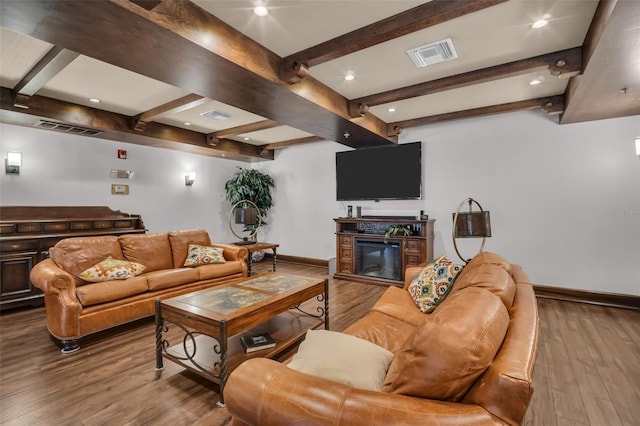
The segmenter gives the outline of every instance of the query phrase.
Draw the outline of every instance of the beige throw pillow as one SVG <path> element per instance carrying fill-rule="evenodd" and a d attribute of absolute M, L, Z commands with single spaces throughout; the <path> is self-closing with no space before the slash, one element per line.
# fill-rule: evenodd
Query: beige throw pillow
<path fill-rule="evenodd" d="M 355 388 L 378 391 L 382 388 L 388 367 L 393 359 L 394 355 L 386 349 L 368 341 L 351 335 L 325 330 L 309 330 L 297 353 L 287 367 L 305 373 L 348 385 Z"/>
<path fill-rule="evenodd" d="M 108 258 L 98 263 L 87 269 L 80 274 L 80 278 L 86 281 L 94 283 L 115 280 L 123 280 L 140 274 L 145 270 L 145 266 L 141 264 L 124 260 L 114 259 L 108 256 Z"/>
<path fill-rule="evenodd" d="M 190 267 L 209 264 L 225 263 L 225 260 L 222 248 L 204 246 L 193 244 L 189 244 L 188 251 L 184 266 Z"/>

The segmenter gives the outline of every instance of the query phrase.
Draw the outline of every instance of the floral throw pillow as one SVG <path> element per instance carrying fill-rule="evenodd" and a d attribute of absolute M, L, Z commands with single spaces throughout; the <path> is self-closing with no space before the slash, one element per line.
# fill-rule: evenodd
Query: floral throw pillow
<path fill-rule="evenodd" d="M 409 293 L 421 312 L 426 313 L 430 313 L 444 300 L 451 290 L 455 279 L 457 275 L 462 269 L 462 265 L 455 264 L 444 255 L 442 255 L 431 263 L 424 267 L 422 271 L 413 279 L 408 288 Z"/>
<path fill-rule="evenodd" d="M 184 265 L 190 267 L 208 264 L 225 263 L 225 259 L 223 255 L 223 249 L 221 248 L 189 244 L 187 256 Z"/>
<path fill-rule="evenodd" d="M 101 282 L 113 280 L 122 280 L 139 275 L 141 273 L 145 270 L 145 266 L 139 263 L 115 259 L 110 256 L 108 258 L 96 264 L 82 272 L 79 277 L 88 282 Z"/>

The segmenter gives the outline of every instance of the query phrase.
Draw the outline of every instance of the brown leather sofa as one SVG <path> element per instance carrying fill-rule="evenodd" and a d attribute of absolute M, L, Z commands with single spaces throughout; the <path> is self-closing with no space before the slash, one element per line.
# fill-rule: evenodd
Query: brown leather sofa
<path fill-rule="evenodd" d="M 234 425 L 405 425 L 516 425 L 522 422 L 532 395 L 532 373 L 536 357 L 538 333 L 537 305 L 533 289 L 521 267 L 511 264 L 496 254 L 485 252 L 475 257 L 459 274 L 448 297 L 430 314 L 422 314 L 406 291 L 408 285 L 421 268 L 415 267 L 407 269 L 405 289 L 390 287 L 367 315 L 346 329 L 344 333 L 359 337 L 383 347 L 394 354 L 381 391 L 363 390 L 301 372 L 269 359 L 257 358 L 246 361 L 231 374 L 225 388 L 225 401 Z M 501 334 L 490 331 L 502 327 Z"/>
<path fill-rule="evenodd" d="M 245 247 L 212 243 L 206 230 L 189 230 L 164 233 L 70 238 L 59 241 L 50 251 L 50 258 L 35 265 L 30 274 L 32 283 L 44 292 L 47 328 L 53 336 L 61 341 L 63 354 L 79 349 L 78 338 L 118 325 L 152 315 L 154 311 L 154 301 L 158 298 L 167 298 L 237 280 L 247 276 L 246 260 L 249 253 Z M 91 283 L 80 278 L 80 273 L 108 257 L 140 263 L 146 267 L 142 274 L 122 280 Z M 183 267 L 190 244 L 223 248 L 224 263 L 203 265 L 194 267 Z"/>

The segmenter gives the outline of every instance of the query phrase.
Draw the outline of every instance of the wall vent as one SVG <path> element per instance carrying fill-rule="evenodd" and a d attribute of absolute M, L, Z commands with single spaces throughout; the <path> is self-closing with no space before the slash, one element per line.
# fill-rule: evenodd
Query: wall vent
<path fill-rule="evenodd" d="M 57 131 L 72 134 L 90 136 L 94 136 L 104 132 L 103 131 L 95 129 L 71 125 L 44 120 L 40 120 L 33 125 L 40 128 Z"/>
<path fill-rule="evenodd" d="M 424 67 L 457 58 L 457 54 L 450 38 L 447 39 L 408 50 L 407 53 L 417 67 Z"/>
<path fill-rule="evenodd" d="M 232 117 L 230 114 L 215 110 L 212 110 L 207 112 L 200 114 L 201 116 L 220 121 L 223 121 L 231 118 Z"/>

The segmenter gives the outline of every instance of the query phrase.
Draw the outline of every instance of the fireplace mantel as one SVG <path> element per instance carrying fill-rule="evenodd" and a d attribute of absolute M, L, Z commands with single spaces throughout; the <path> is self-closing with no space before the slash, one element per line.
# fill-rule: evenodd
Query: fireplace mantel
<path fill-rule="evenodd" d="M 402 217 L 385 217 L 381 218 L 335 218 L 336 226 L 336 272 L 333 277 L 356 281 L 384 285 L 404 286 L 404 270 L 409 266 L 414 266 L 433 259 L 434 225 L 435 220 L 421 220 Z M 400 263 L 400 273 L 397 279 L 390 279 L 371 272 L 359 264 L 374 251 L 372 242 L 379 242 L 384 244 L 385 240 L 384 234 L 387 227 L 394 224 L 407 225 L 414 231 L 411 236 L 404 237 L 400 236 L 388 238 L 385 242 L 389 243 L 389 251 L 385 253 L 381 249 L 379 254 L 381 266 L 396 267 Z M 387 257 L 394 254 L 393 247 L 400 244 L 401 249 L 395 251 L 400 254 L 400 259 L 391 260 Z"/>

